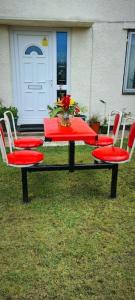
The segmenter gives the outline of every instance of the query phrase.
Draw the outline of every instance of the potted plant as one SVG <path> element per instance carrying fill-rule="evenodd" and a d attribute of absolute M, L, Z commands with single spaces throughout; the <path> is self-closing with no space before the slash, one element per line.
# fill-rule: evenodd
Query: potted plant
<path fill-rule="evenodd" d="M 48 108 L 50 117 L 57 117 L 57 115 L 60 119 L 60 124 L 63 126 L 69 126 L 71 125 L 70 118 L 75 115 L 78 116 L 80 112 L 80 109 L 77 102 L 69 95 L 65 95 L 60 99 L 57 100 L 57 102 L 55 102 L 54 106 L 52 106 L 48 105 Z"/>
<path fill-rule="evenodd" d="M 3 118 L 4 117 L 5 107 L 0 104 L 0 118 Z"/>
<path fill-rule="evenodd" d="M 108 122 L 106 117 L 105 117 L 103 122 L 101 126 L 101 133 L 103 134 L 107 134 L 108 126 Z"/>
<path fill-rule="evenodd" d="M 16 128 L 17 128 L 18 114 L 18 109 L 15 107 L 14 106 L 10 106 L 10 108 L 9 106 L 7 110 L 11 111 L 13 115 L 15 123 Z M 12 126 L 13 128 L 12 123 L 12 121 L 11 124 L 11 129 L 13 129 Z"/>
<path fill-rule="evenodd" d="M 0 119 L 3 118 L 4 118 L 4 113 L 6 109 L 5 105 L 4 107 L 1 101 L 0 102 Z M 5 122 L 3 121 L 5 120 L 1 121 L 2 126 L 4 131 L 6 131 Z"/>
<path fill-rule="evenodd" d="M 6 107 L 8 106 L 3 106 L 1 102 L 0 103 L 0 118 L 4 118 L 4 112 L 9 111 L 11 111 L 13 115 L 15 121 L 15 125 L 17 128 L 18 113 L 18 109 L 16 107 L 12 106 Z M 5 127 L 3 122 L 3 128 L 5 131 Z M 12 125 L 12 121 L 11 123 L 11 127 L 13 130 Z"/>
<path fill-rule="evenodd" d="M 98 114 L 94 114 L 89 118 L 88 122 L 89 126 L 97 133 L 99 133 L 100 125 L 100 119 Z"/>

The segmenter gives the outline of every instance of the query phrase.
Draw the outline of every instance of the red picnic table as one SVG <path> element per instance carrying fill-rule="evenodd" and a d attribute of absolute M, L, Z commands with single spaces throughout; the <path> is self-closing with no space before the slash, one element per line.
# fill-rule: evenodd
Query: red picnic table
<path fill-rule="evenodd" d="M 89 137 L 93 140 L 97 139 L 98 135 L 88 126 L 86 122 L 80 118 L 76 117 L 71 119 L 71 126 L 67 127 L 61 126 L 58 118 L 50 118 L 52 119 L 46 118 L 44 120 L 44 126 L 45 140 L 54 141 L 69 141 L 69 162 L 66 164 L 50 164 L 48 165 L 44 163 L 36 165 L 29 167 L 23 168 L 22 176 L 23 202 L 28 202 L 28 191 L 27 176 L 27 172 L 51 171 L 69 170 L 71 172 L 76 170 L 103 169 L 112 169 L 111 192 L 111 197 L 114 198 L 116 197 L 117 175 L 117 164 L 107 163 L 102 162 L 96 163 L 83 163 L 79 164 L 75 163 L 75 141 L 84 140 Z"/>
<path fill-rule="evenodd" d="M 98 136 L 97 135 L 94 130 L 90 128 L 86 122 L 79 117 L 77 117 L 71 118 L 71 125 L 69 126 L 61 126 L 59 120 L 59 118 L 55 117 L 57 118 L 45 118 L 44 121 L 44 127 L 45 137 L 50 139 L 53 141 L 74 141 L 83 140 L 86 138 L 91 137 L 92 140 L 96 140 L 94 139 Z"/>
<path fill-rule="evenodd" d="M 69 167 L 70 171 L 73 171 L 75 162 L 75 141 L 82 141 L 86 139 L 87 138 L 91 138 L 92 141 L 96 139 L 97 135 L 94 130 L 90 128 L 86 122 L 79 117 L 77 117 L 71 118 L 71 125 L 69 126 L 61 126 L 59 118 L 55 117 L 57 118 L 45 118 L 44 121 L 44 126 L 45 140 L 54 141 L 68 141 L 69 143 Z"/>

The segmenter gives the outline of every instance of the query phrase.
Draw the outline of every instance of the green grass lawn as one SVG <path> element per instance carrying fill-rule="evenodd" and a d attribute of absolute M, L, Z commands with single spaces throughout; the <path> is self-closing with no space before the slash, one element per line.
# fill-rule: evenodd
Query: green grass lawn
<path fill-rule="evenodd" d="M 28 174 L 30 204 L 22 204 L 21 174 L 19 169 L 7 167 L 0 159 L 0 253 L 0 299 L 10 300 L 45 299 L 72 300 L 87 299 L 94 300 L 135 299 L 134 287 L 135 269 L 135 246 L 134 223 L 135 193 L 135 154 L 130 164 L 120 165 L 118 180 L 117 198 L 112 200 L 110 196 L 111 170 L 85 170 L 72 173 L 65 171 L 33 173 Z M 67 147 L 48 147 L 44 148 L 46 164 L 66 162 L 68 157 Z M 89 146 L 76 146 L 76 162 L 92 162 Z"/>

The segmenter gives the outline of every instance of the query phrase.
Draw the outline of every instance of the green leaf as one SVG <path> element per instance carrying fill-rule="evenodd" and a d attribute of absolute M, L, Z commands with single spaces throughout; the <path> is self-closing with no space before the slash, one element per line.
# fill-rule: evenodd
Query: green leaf
<path fill-rule="evenodd" d="M 47 107 L 48 110 L 52 111 L 53 109 L 49 104 Z"/>
<path fill-rule="evenodd" d="M 56 117 L 58 113 L 64 112 L 63 111 L 63 109 L 61 107 L 57 107 L 53 109 L 54 110 L 50 112 L 50 117 Z"/>

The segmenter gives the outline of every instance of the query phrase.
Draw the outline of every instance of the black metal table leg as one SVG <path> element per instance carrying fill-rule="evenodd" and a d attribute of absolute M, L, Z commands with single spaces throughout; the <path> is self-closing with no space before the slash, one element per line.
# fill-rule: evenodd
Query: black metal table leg
<path fill-rule="evenodd" d="M 73 141 L 69 141 L 69 171 L 72 172 L 74 171 L 75 157 L 75 142 Z"/>
<path fill-rule="evenodd" d="M 28 189 L 27 174 L 27 169 L 23 168 L 21 169 L 22 177 L 22 186 L 23 200 L 24 203 L 28 203 L 29 202 L 28 195 Z"/>
<path fill-rule="evenodd" d="M 111 198 L 116 198 L 117 184 L 118 170 L 118 164 L 114 164 L 113 168 L 112 169 L 112 173 L 111 188 Z"/>

